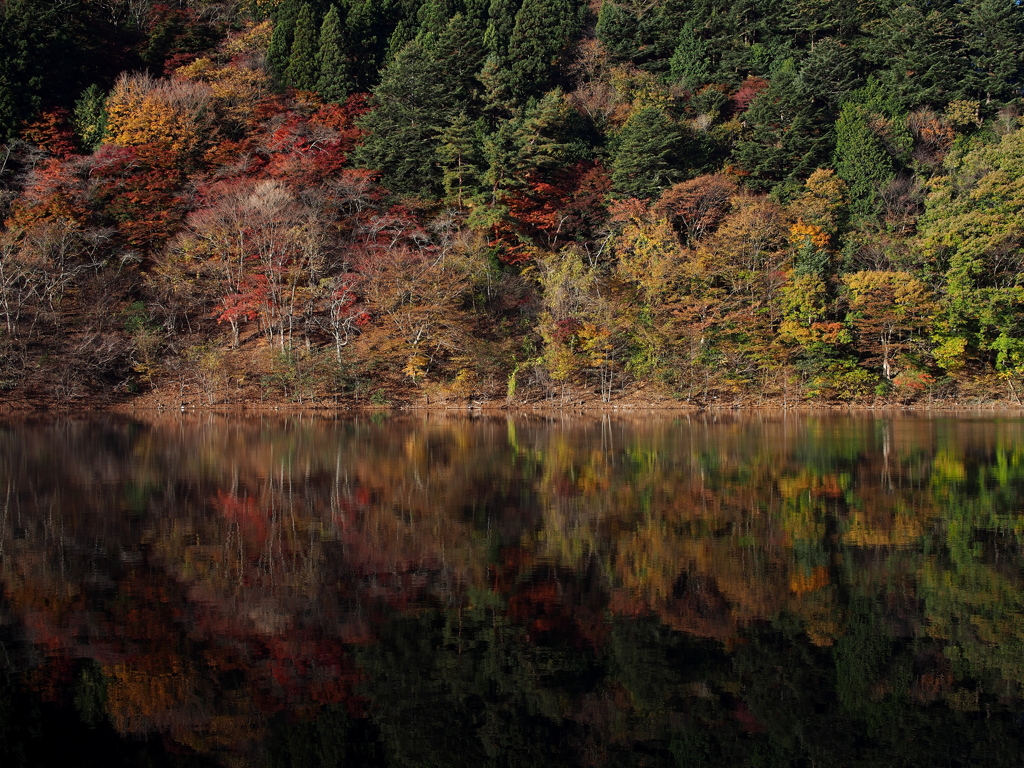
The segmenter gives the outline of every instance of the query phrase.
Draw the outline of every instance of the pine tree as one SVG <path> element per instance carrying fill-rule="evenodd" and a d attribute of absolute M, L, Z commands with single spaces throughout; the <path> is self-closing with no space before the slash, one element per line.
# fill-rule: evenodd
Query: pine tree
<path fill-rule="evenodd" d="M 613 59 L 623 62 L 631 61 L 638 55 L 638 25 L 636 17 L 623 8 L 613 0 L 603 0 L 598 15 L 595 31 L 598 38 Z"/>
<path fill-rule="evenodd" d="M 504 59 L 508 52 L 508 44 L 515 26 L 517 13 L 521 5 L 521 0 L 491 0 L 488 15 L 488 23 L 485 30 L 484 43 L 489 52 Z"/>
<path fill-rule="evenodd" d="M 834 155 L 834 165 L 837 175 L 847 184 L 850 201 L 850 210 L 855 216 L 872 217 L 880 214 L 882 206 L 882 189 L 894 178 L 895 170 L 893 160 L 869 124 L 869 114 L 861 105 L 847 104 L 843 108 L 836 124 L 836 145 Z"/>
<path fill-rule="evenodd" d="M 446 202 L 461 207 L 467 204 L 469 198 L 479 192 L 483 174 L 481 168 L 482 164 L 480 126 L 470 119 L 464 112 L 460 112 L 445 129 L 437 135 L 437 157 L 443 172 L 441 182 L 445 192 Z"/>
<path fill-rule="evenodd" d="M 832 147 L 831 121 L 820 105 L 815 104 L 805 91 L 795 62 L 788 60 L 776 70 L 769 87 L 758 95 L 742 117 L 748 128 L 747 137 L 735 143 L 733 150 L 733 161 L 748 173 L 747 184 L 756 189 L 767 189 L 783 184 L 794 190 L 811 173 L 826 162 Z"/>
<path fill-rule="evenodd" d="M 319 77 L 319 69 L 317 63 L 318 44 L 317 39 L 317 28 L 312 9 L 308 3 L 303 3 L 296 21 L 293 40 L 285 73 L 285 84 L 300 90 L 315 90 Z"/>
<path fill-rule="evenodd" d="M 361 165 L 381 171 L 384 185 L 394 192 L 437 196 L 441 190 L 441 174 L 436 161 L 436 141 L 461 112 L 470 112 L 475 98 L 475 74 L 479 71 L 483 58 L 479 28 L 458 13 L 437 36 L 421 36 L 408 44 L 385 69 L 372 101 L 376 108 L 361 122 L 368 135 L 356 156 Z"/>
<path fill-rule="evenodd" d="M 354 89 L 354 83 L 351 75 L 349 62 L 345 51 L 343 31 L 340 13 L 336 5 L 332 5 L 325 16 L 320 32 L 320 42 L 317 57 L 318 79 L 316 89 L 326 101 L 341 103 Z"/>
<path fill-rule="evenodd" d="M 969 4 L 963 22 L 978 95 L 985 103 L 1010 100 L 1019 93 L 1024 74 L 1021 53 L 1024 48 L 1024 8 L 1011 0 L 977 0 Z"/>
<path fill-rule="evenodd" d="M 660 106 L 647 106 L 636 110 L 621 128 L 612 161 L 612 184 L 614 192 L 621 197 L 651 198 L 683 178 L 684 133 L 681 127 Z"/>
<path fill-rule="evenodd" d="M 581 8 L 577 0 L 525 0 L 516 15 L 515 25 L 508 46 L 507 76 L 511 92 L 521 99 L 545 92 L 554 84 L 558 68 L 581 25 Z"/>
<path fill-rule="evenodd" d="M 83 92 L 75 105 L 72 121 L 76 133 L 82 147 L 90 151 L 94 150 L 102 143 L 106 136 L 107 113 L 106 108 L 106 94 L 98 85 L 93 84 Z"/>
<path fill-rule="evenodd" d="M 695 91 L 711 81 L 710 50 L 707 44 L 697 33 L 693 23 L 688 21 L 684 26 L 680 34 L 678 43 L 674 51 L 669 65 L 672 79 L 682 84 L 685 88 Z"/>
<path fill-rule="evenodd" d="M 297 0 L 283 0 L 277 9 L 274 19 L 273 30 L 267 53 L 267 68 L 274 81 L 280 86 L 285 85 L 285 72 L 288 66 L 290 52 L 294 35 L 295 26 L 299 11 L 299 5 Z"/>

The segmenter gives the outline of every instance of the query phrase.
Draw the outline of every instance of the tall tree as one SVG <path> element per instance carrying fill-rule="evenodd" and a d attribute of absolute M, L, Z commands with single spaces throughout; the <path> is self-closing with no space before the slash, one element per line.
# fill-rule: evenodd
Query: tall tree
<path fill-rule="evenodd" d="M 276 8 L 273 21 L 273 29 L 267 53 L 266 63 L 271 76 L 279 86 L 284 84 L 285 72 L 289 63 L 289 56 L 300 6 L 297 0 L 283 0 Z"/>
<path fill-rule="evenodd" d="M 460 112 L 466 111 L 475 97 L 475 75 L 482 63 L 483 55 L 479 29 L 460 14 L 453 18 L 436 38 L 418 38 L 407 45 L 386 68 L 372 98 L 376 108 L 362 121 L 362 126 L 369 134 L 357 154 L 358 161 L 366 167 L 381 171 L 384 184 L 394 192 L 436 195 L 440 192 L 441 174 L 436 162 L 436 137 L 446 129 Z"/>
<path fill-rule="evenodd" d="M 351 74 L 349 58 L 345 48 L 344 31 L 342 25 L 340 12 L 337 5 L 332 5 L 324 18 L 320 33 L 317 59 L 318 77 L 316 89 L 326 101 L 341 103 L 354 89 L 354 82 Z"/>
<path fill-rule="evenodd" d="M 1006 101 L 1019 94 L 1024 72 L 1021 53 L 1024 48 L 1024 11 L 1019 4 L 1010 0 L 979 0 L 966 5 L 962 22 L 978 95 L 986 103 Z"/>
<path fill-rule="evenodd" d="M 304 3 L 301 7 L 296 20 L 294 35 L 284 76 L 285 85 L 301 90 L 314 90 L 318 84 L 319 72 L 317 57 L 319 48 L 317 38 L 318 32 L 313 10 L 309 3 Z"/>
<path fill-rule="evenodd" d="M 660 106 L 646 106 L 636 110 L 623 126 L 616 140 L 616 147 L 611 164 L 613 189 L 618 196 L 648 199 L 658 195 L 662 190 L 683 179 L 685 134 L 683 128 Z"/>
<path fill-rule="evenodd" d="M 830 122 L 820 106 L 808 97 L 795 62 L 789 59 L 776 71 L 768 89 L 758 95 L 742 118 L 747 127 L 746 135 L 734 144 L 733 153 L 734 161 L 749 173 L 748 183 L 755 188 L 766 189 L 783 183 L 794 188 L 815 169 L 824 163 L 830 151 L 832 138 Z"/>
<path fill-rule="evenodd" d="M 507 79 L 511 92 L 520 99 L 546 92 L 555 84 L 560 66 L 564 61 L 570 45 L 580 28 L 582 20 L 582 8 L 578 0 L 525 0 L 517 13 L 515 24 L 508 45 Z"/>
<path fill-rule="evenodd" d="M 893 179 L 896 170 L 892 158 L 869 124 L 870 114 L 861 105 L 849 104 L 844 107 L 836 124 L 836 145 L 834 155 L 834 165 L 837 175 L 847 183 L 851 211 L 855 216 L 872 217 L 881 214 L 883 189 Z"/>
<path fill-rule="evenodd" d="M 508 52 L 508 44 L 515 26 L 517 13 L 522 3 L 521 0 L 491 0 L 488 15 L 488 21 L 484 37 L 484 43 L 489 52 L 504 59 Z"/>

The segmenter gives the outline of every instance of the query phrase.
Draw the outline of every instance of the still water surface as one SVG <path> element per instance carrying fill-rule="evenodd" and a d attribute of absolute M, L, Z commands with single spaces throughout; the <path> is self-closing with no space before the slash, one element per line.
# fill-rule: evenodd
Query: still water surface
<path fill-rule="evenodd" d="M 1024 420 L 1003 418 L 790 416 L 539 419 L 170 417 L 160 420 L 65 420 L 0 426 L 0 765 L 313 766 L 1019 766 L 1024 738 Z"/>

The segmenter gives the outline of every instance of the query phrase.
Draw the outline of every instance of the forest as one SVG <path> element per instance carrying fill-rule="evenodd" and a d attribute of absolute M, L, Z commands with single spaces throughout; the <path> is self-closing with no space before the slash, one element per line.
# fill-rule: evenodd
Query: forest
<path fill-rule="evenodd" d="M 1021 276 L 1024 199 L 1024 11 L 1014 0 L 864 0 L 843 4 L 814 0 L 248 0 L 0 0 L 0 402 L 29 407 L 138 403 L 461 404 L 677 403 L 682 405 L 1020 403 L 1024 377 L 1024 287 Z"/>

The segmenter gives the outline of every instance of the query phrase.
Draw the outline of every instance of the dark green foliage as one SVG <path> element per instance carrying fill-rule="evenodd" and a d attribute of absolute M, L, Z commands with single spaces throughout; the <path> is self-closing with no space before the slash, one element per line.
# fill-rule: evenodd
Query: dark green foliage
<path fill-rule="evenodd" d="M 577 0 L 526 0 L 516 15 L 515 25 L 508 43 L 507 78 L 509 88 L 514 97 L 521 99 L 547 91 L 556 83 L 559 73 L 559 68 L 564 61 L 570 46 L 580 28 L 582 9 Z"/>
<path fill-rule="evenodd" d="M 0 6 L 0 142 L 13 137 L 24 122 L 32 120 L 43 107 L 63 106 L 70 108 L 84 88 L 107 73 L 107 66 L 121 64 L 110 38 L 112 31 L 94 22 L 90 7 L 80 0 L 59 3 L 38 3 L 31 0 L 10 0 Z"/>
<path fill-rule="evenodd" d="M 283 0 L 277 9 L 273 22 L 273 31 L 267 53 L 266 65 L 271 76 L 279 85 L 284 83 L 286 70 L 289 63 L 289 56 L 300 6 L 297 0 Z"/>
<path fill-rule="evenodd" d="M 836 172 L 848 185 L 851 211 L 855 216 L 872 217 L 881 214 L 883 189 L 892 181 L 896 170 L 891 157 L 869 123 L 870 114 L 862 106 L 851 104 L 844 107 L 836 124 L 836 145 L 833 163 Z"/>
<path fill-rule="evenodd" d="M 616 147 L 611 163 L 613 189 L 618 196 L 650 199 L 672 184 L 683 179 L 685 163 L 685 132 L 662 107 L 649 106 L 638 109 L 626 122 L 616 140 Z"/>
<path fill-rule="evenodd" d="M 835 38 L 826 38 L 819 41 L 803 61 L 800 71 L 800 79 L 803 92 L 821 106 L 827 109 L 830 114 L 834 114 L 845 97 L 863 83 L 860 61 L 853 47 Z"/>
<path fill-rule="evenodd" d="M 879 69 L 878 77 L 888 90 L 896 94 L 905 108 L 909 109 L 922 105 L 942 106 L 950 101 L 970 94 L 971 77 L 970 62 L 960 29 L 954 20 L 937 10 L 924 11 L 912 5 L 900 5 L 889 16 L 865 26 L 869 36 L 865 44 L 866 57 Z"/>
<path fill-rule="evenodd" d="M 319 47 L 317 26 L 310 4 L 303 4 L 297 18 L 287 66 L 284 75 L 284 82 L 287 86 L 302 90 L 315 90 L 319 80 L 318 53 Z"/>
<path fill-rule="evenodd" d="M 672 80 L 691 90 L 695 90 L 710 82 L 711 74 L 710 60 L 711 52 L 707 44 L 699 35 L 692 22 L 687 21 L 681 32 L 678 43 L 669 62 L 670 72 Z"/>
<path fill-rule="evenodd" d="M 325 16 L 320 32 L 317 59 L 318 77 L 316 89 L 325 100 L 340 103 L 354 90 L 354 83 L 350 70 L 350 62 L 345 50 L 341 16 L 337 6 L 333 4 Z"/>
<path fill-rule="evenodd" d="M 480 41 L 480 30 L 462 15 L 456 15 L 434 40 L 431 35 L 409 43 L 385 70 L 380 84 L 374 92 L 375 109 L 361 124 L 370 133 L 356 156 L 362 165 L 381 171 L 384 182 L 393 192 L 438 195 L 441 190 L 441 174 L 436 162 L 435 138 L 447 128 L 459 113 L 465 111 L 477 96 L 475 75 L 483 62 L 483 49 Z"/>
<path fill-rule="evenodd" d="M 733 154 L 734 161 L 749 173 L 748 184 L 757 189 L 767 189 L 781 185 L 793 187 L 817 168 L 823 165 L 832 148 L 831 125 L 827 113 L 810 98 L 795 63 L 790 59 L 775 72 L 769 88 L 757 96 L 742 118 L 747 127 L 746 136 L 735 144 Z"/>
<path fill-rule="evenodd" d="M 974 87 L 976 95 L 987 104 L 993 101 L 1005 102 L 1019 95 L 1024 73 L 1024 60 L 1021 55 L 1024 44 L 1024 11 L 1019 4 L 1010 0 L 979 0 L 966 5 L 962 22 L 974 77 Z"/>
<path fill-rule="evenodd" d="M 521 0 L 491 0 L 488 15 L 488 21 L 484 37 L 484 42 L 489 52 L 504 58 L 508 51 L 508 44 L 515 26 L 517 13 L 521 5 Z"/>

